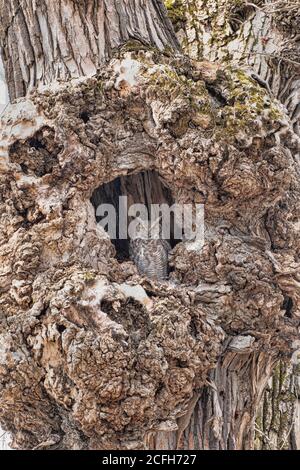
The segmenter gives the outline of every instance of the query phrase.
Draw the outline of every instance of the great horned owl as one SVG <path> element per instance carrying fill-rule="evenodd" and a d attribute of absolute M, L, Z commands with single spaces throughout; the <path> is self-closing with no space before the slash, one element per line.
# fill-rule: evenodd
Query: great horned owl
<path fill-rule="evenodd" d="M 147 237 L 140 237 L 139 234 L 129 240 L 129 251 L 130 257 L 134 262 L 140 274 L 155 280 L 163 280 L 168 278 L 168 257 L 171 247 L 168 241 L 159 237 L 151 238 L 151 232 L 153 224 L 148 233 Z M 153 226 L 155 226 L 160 221 L 156 221 Z"/>

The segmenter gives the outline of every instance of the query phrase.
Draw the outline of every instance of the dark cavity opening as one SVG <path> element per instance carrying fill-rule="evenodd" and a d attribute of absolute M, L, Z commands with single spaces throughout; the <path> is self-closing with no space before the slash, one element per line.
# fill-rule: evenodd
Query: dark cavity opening
<path fill-rule="evenodd" d="M 151 204 L 167 204 L 171 207 L 175 202 L 171 191 L 165 184 L 156 171 L 146 171 L 135 174 L 126 176 L 121 176 L 110 182 L 102 185 L 94 191 L 91 201 L 95 209 L 97 224 L 103 218 L 97 216 L 97 208 L 102 204 L 112 204 L 116 210 L 117 217 L 116 232 L 116 239 L 111 239 L 116 248 L 117 258 L 121 262 L 129 259 L 129 239 L 120 239 L 119 234 L 119 210 L 123 211 L 119 206 L 119 196 L 127 196 L 128 204 L 128 208 L 133 204 L 143 204 L 147 207 L 149 218 L 151 213 Z M 170 237 L 169 241 L 172 248 L 182 240 L 174 239 L 174 218 L 172 213 L 171 218 Z M 127 214 L 127 222 L 129 225 L 130 221 Z"/>

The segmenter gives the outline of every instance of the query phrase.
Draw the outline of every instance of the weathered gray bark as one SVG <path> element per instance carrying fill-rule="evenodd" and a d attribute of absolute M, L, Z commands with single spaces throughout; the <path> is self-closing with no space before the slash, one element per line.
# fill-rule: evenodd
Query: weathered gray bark
<path fill-rule="evenodd" d="M 160 0 L 97 0 L 93 1 L 71 0 L 64 1 L 42 0 L 35 1 L 0 0 L 0 18 L 1 26 L 0 44 L 7 74 L 7 81 L 10 95 L 12 99 L 23 96 L 37 85 L 45 85 L 55 81 L 94 75 L 104 62 L 111 58 L 114 51 L 128 40 L 138 40 L 144 44 L 154 46 L 161 50 L 167 47 L 175 49 L 179 46 Z"/>
<path fill-rule="evenodd" d="M 172 35 L 160 3 L 152 1 L 144 8 L 159 8 L 161 36 L 166 40 L 157 42 L 150 22 L 145 29 L 139 24 L 140 10 L 132 10 L 126 24 L 136 24 L 136 38 L 151 45 L 130 42 L 118 49 L 128 39 L 111 28 L 113 37 L 121 38 L 110 62 L 104 65 L 98 49 L 89 44 L 88 55 L 95 69 L 82 67 L 81 51 L 71 52 L 76 67 L 67 68 L 64 54 L 54 61 L 37 50 L 34 42 L 33 64 L 43 64 L 36 76 L 30 61 L 23 67 L 5 57 L 11 97 L 24 95 L 35 84 L 51 83 L 8 107 L 1 121 L 1 357 L 0 417 L 2 425 L 12 433 L 15 448 L 176 448 L 254 448 L 254 423 L 263 390 L 279 355 L 291 356 L 298 333 L 299 315 L 299 161 L 300 141 L 286 112 L 249 74 L 233 67 L 170 57 L 170 49 L 162 51 Z M 90 198 L 100 186 L 121 177 L 155 169 L 177 202 L 206 203 L 206 244 L 201 252 L 190 252 L 184 242 L 173 248 L 171 282 L 163 285 L 139 277 L 132 261 L 118 262 L 112 242 L 99 230 Z M 18 14 L 2 33 L 6 52 L 11 46 L 9 35 L 19 34 L 19 42 L 26 43 L 25 24 L 31 32 L 33 13 L 30 3 L 23 3 L 23 17 Z M 102 18 L 98 2 L 70 2 L 59 6 L 74 8 L 74 25 L 81 24 L 76 12 L 86 8 Z M 47 20 L 51 7 L 41 10 L 37 1 L 40 18 Z M 71 23 L 67 23 L 60 39 L 69 35 Z M 88 18 L 84 34 L 96 25 Z M 88 76 L 101 64 L 99 72 L 93 78 Z M 1 4 L 2 14 L 8 6 Z M 177 48 L 174 38 L 169 43 Z"/>
<path fill-rule="evenodd" d="M 275 1 L 271 0 L 255 0 L 250 2 L 246 0 L 165 0 L 172 18 L 179 38 L 186 53 L 198 60 L 207 60 L 235 64 L 256 73 L 259 78 L 285 106 L 293 124 L 295 132 L 300 135 L 299 119 L 300 115 L 300 42 L 299 31 L 300 23 L 299 2 L 292 0 Z"/>
<path fill-rule="evenodd" d="M 300 38 L 298 33 L 300 24 L 299 3 L 292 0 L 277 2 L 269 0 L 251 2 L 230 0 L 207 1 L 183 0 L 166 0 L 166 4 L 183 48 L 192 57 L 199 60 L 209 60 L 234 64 L 255 74 L 255 78 L 274 96 L 280 100 L 286 108 L 295 132 L 300 136 Z M 289 359 L 278 361 L 274 374 L 270 379 L 268 387 L 259 408 L 256 426 L 256 448 L 282 448 L 300 449 L 299 382 L 299 354 L 294 356 L 294 361 L 298 356 L 298 363 L 289 364 Z M 190 426 L 190 435 L 185 437 L 192 440 L 193 428 Z"/>
<path fill-rule="evenodd" d="M 277 363 L 271 378 L 266 388 L 257 418 L 256 429 L 256 449 L 278 450 L 300 450 L 300 381 L 299 352 L 294 355 L 292 361 L 280 361 Z"/>
<path fill-rule="evenodd" d="M 246 352 L 231 352 L 229 346 L 227 354 L 219 360 L 215 370 L 210 374 L 209 385 L 201 389 L 198 394 L 199 399 L 194 411 L 190 417 L 190 423 L 178 420 L 179 430 L 174 436 L 159 434 L 156 440 L 156 447 L 161 449 L 170 448 L 193 449 L 219 450 L 234 449 L 241 449 L 252 450 L 254 445 L 255 417 L 267 379 L 270 375 L 274 361 L 264 354 L 250 354 Z"/>

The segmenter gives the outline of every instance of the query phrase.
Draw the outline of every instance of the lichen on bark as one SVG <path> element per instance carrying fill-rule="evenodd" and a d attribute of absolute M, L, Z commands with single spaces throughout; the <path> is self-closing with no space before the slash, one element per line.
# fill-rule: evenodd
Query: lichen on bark
<path fill-rule="evenodd" d="M 182 57 L 173 58 L 151 49 L 119 52 L 97 75 L 40 89 L 9 107 L 1 118 L 1 351 L 1 424 L 12 433 L 14 448 L 142 448 L 150 445 L 153 434 L 177 430 L 177 418 L 184 414 L 195 390 L 200 392 L 209 381 L 212 371 L 228 351 L 232 361 L 241 353 L 265 354 L 266 370 L 279 354 L 290 355 L 298 326 L 299 296 L 296 289 L 299 264 L 296 255 L 299 244 L 297 232 L 299 185 L 299 168 L 294 155 L 299 152 L 299 141 L 282 106 L 245 73 L 231 67 L 190 61 Z M 206 237 L 204 248 L 199 252 L 190 252 L 183 241 L 172 252 L 170 281 L 161 284 L 140 277 L 132 261 L 117 262 L 114 245 L 98 226 L 90 199 L 94 190 L 117 177 L 152 169 L 158 172 L 178 203 L 205 203 Z M 222 448 L 222 422 L 215 416 L 213 431 Z M 284 304 L 287 295 L 293 300 L 293 308 L 287 317 Z"/>
<path fill-rule="evenodd" d="M 282 360 L 278 362 L 265 390 L 256 421 L 256 440 L 255 445 L 258 450 L 297 450 L 300 446 L 300 433 L 299 384 L 300 369 L 299 366 L 299 351 L 293 355 L 292 361 Z"/>

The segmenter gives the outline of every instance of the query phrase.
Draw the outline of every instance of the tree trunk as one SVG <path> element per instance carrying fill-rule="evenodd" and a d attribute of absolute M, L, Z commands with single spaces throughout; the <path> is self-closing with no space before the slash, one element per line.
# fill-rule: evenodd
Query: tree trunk
<path fill-rule="evenodd" d="M 185 52 L 195 59 L 234 63 L 246 70 L 249 69 L 256 74 L 256 78 L 285 106 L 295 132 L 300 135 L 299 121 L 300 117 L 300 39 L 298 34 L 300 22 L 299 5 L 292 1 L 278 2 L 268 1 L 240 2 L 225 0 L 206 2 L 191 0 L 165 1 L 179 39 Z M 256 426 L 256 447 L 264 449 L 300 449 L 300 430 L 298 381 L 299 355 L 294 355 L 295 361 L 291 366 L 286 360 L 277 362 L 274 374 L 270 379 L 267 389 L 259 408 Z"/>
<path fill-rule="evenodd" d="M 2 56 L 4 60 L 10 97 L 14 99 L 24 95 L 38 85 L 46 85 L 55 81 L 94 75 L 97 71 L 113 54 L 121 45 L 131 40 L 137 40 L 145 44 L 154 46 L 161 50 L 167 47 L 174 49 L 178 48 L 178 43 L 160 0 L 126 0 L 121 2 L 114 0 L 99 0 L 93 1 L 71 0 L 55 2 L 48 0 L 42 0 L 30 2 L 21 2 L 14 0 L 1 0 L 0 8 Z"/>
<path fill-rule="evenodd" d="M 172 435 L 167 435 L 163 433 L 158 434 L 155 440 L 155 448 L 159 449 L 174 448 L 184 449 L 227 450 L 252 450 L 254 445 L 255 419 L 257 410 L 267 379 L 270 375 L 274 361 L 262 354 L 246 354 L 242 352 L 237 354 L 229 350 L 227 354 L 219 360 L 216 369 L 209 375 L 209 385 L 201 389 L 198 394 L 199 399 L 193 412 L 189 416 L 191 420 L 178 419 L 178 430 Z"/>
<path fill-rule="evenodd" d="M 255 421 L 263 392 L 278 358 L 291 356 L 296 348 L 299 322 L 299 161 L 300 143 L 297 125 L 269 92 L 267 84 L 234 65 L 239 61 L 233 53 L 230 64 L 214 64 L 202 59 L 224 51 L 222 38 L 205 53 L 202 29 L 215 37 L 215 14 L 226 2 L 203 2 L 203 10 L 195 10 L 193 1 L 166 1 L 180 38 L 194 60 L 180 54 L 177 41 L 161 1 L 64 1 L 55 6 L 50 1 L 20 2 L 0 2 L 2 52 L 10 96 L 13 101 L 1 118 L 1 208 L 0 232 L 1 248 L 0 326 L 1 425 L 11 433 L 14 448 L 39 449 L 183 448 L 212 449 L 254 449 Z M 205 205 L 205 245 L 200 251 L 191 251 L 185 241 L 174 243 L 170 261 L 170 279 L 164 284 L 141 277 L 123 247 L 113 243 L 97 224 L 95 208 L 108 197 L 117 207 L 117 196 L 127 193 L 136 202 L 139 191 L 147 202 L 173 202 Z"/>
<path fill-rule="evenodd" d="M 259 410 L 256 425 L 256 448 L 266 450 L 300 450 L 300 417 L 299 362 L 299 351 L 294 357 L 292 363 L 285 361 L 278 362 L 266 389 Z"/>

